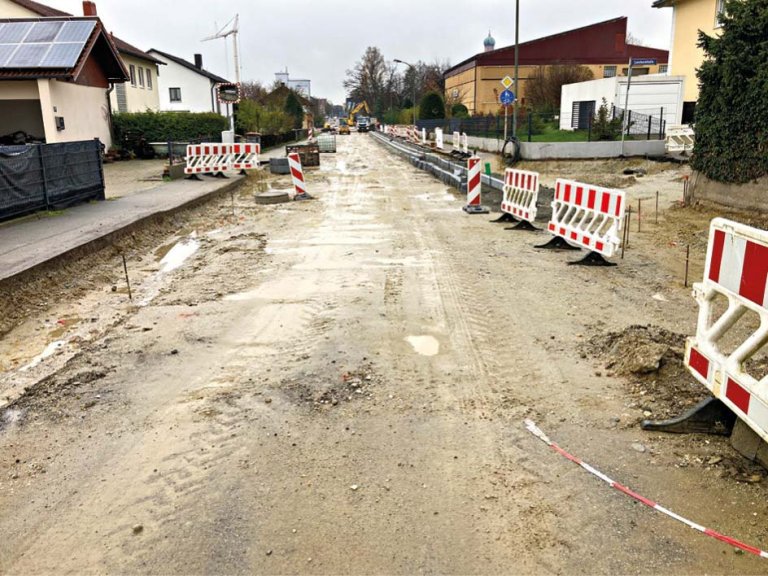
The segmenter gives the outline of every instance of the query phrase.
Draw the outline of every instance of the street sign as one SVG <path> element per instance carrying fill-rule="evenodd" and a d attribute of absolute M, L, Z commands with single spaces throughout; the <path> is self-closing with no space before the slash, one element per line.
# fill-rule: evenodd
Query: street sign
<path fill-rule="evenodd" d="M 236 83 L 221 83 L 217 85 L 217 94 L 219 103 L 235 104 L 240 102 L 241 97 L 240 92 L 240 85 Z"/>
<path fill-rule="evenodd" d="M 651 58 L 632 58 L 631 62 L 633 66 L 650 65 L 657 65 L 657 59 Z"/>
<path fill-rule="evenodd" d="M 507 106 L 513 104 L 515 100 L 515 95 L 512 91 L 508 90 L 503 90 L 499 96 L 499 100 L 501 104 Z"/>
<path fill-rule="evenodd" d="M 505 87 L 504 88 L 508 90 L 514 83 L 514 80 L 509 76 L 507 76 L 501 80 L 501 84 Z"/>

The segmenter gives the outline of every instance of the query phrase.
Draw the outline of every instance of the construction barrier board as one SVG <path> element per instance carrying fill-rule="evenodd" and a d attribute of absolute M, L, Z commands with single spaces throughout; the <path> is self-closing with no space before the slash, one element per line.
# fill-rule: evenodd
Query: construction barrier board
<path fill-rule="evenodd" d="M 537 214 L 537 204 L 539 189 L 539 173 L 509 168 L 505 172 L 505 177 L 501 207 L 502 212 L 509 214 L 517 218 L 533 223 Z"/>

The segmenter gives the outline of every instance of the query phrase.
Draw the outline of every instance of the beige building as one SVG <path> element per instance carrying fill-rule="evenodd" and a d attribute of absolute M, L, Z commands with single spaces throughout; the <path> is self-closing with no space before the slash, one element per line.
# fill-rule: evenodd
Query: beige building
<path fill-rule="evenodd" d="M 110 96 L 110 104 L 112 112 L 142 112 L 147 110 L 160 111 L 160 98 L 157 86 L 158 68 L 163 63 L 140 49 L 115 36 L 110 35 L 129 74 L 129 83 L 116 85 Z M 0 0 L 0 18 L 68 17 L 72 15 L 32 0 Z M 83 17 L 97 17 L 96 3 L 86 0 L 83 3 Z"/>
<path fill-rule="evenodd" d="M 692 121 L 694 104 L 698 98 L 699 88 L 696 71 L 703 61 L 704 53 L 698 46 L 698 32 L 702 31 L 711 36 L 719 34 L 720 30 L 719 16 L 724 9 L 724 0 L 658 0 L 653 3 L 653 7 L 660 8 L 671 7 L 673 11 L 672 36 L 669 72 L 673 75 L 685 77 L 684 92 L 684 122 Z"/>
<path fill-rule="evenodd" d="M 664 73 L 667 69 L 668 51 L 627 44 L 627 17 L 621 17 L 523 43 L 519 47 L 519 87 L 511 87 L 522 106 L 527 104 L 526 86 L 531 78 L 544 67 L 556 65 L 579 65 L 589 68 L 596 79 L 627 75 L 629 58 L 655 59 L 655 64 L 644 66 L 633 66 L 633 75 Z M 507 76 L 514 77 L 514 46 L 495 49 L 495 41 L 489 36 L 484 43 L 485 50 L 461 62 L 444 73 L 446 102 L 463 103 L 472 114 L 496 114 L 500 112 L 499 95 L 504 89 L 500 81 Z"/>

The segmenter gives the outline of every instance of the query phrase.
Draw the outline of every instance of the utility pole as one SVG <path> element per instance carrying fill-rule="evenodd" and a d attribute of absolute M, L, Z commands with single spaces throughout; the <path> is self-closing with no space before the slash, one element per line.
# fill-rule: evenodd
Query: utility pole
<path fill-rule="evenodd" d="M 414 65 L 399 59 L 394 59 L 394 62 L 397 63 L 404 64 L 409 67 L 413 70 L 413 126 L 415 127 L 417 122 L 416 113 L 416 85 L 417 77 L 416 79 L 417 71 Z"/>
<path fill-rule="evenodd" d="M 515 62 L 514 81 L 515 99 L 513 103 L 513 127 L 512 134 L 515 138 L 517 135 L 517 121 L 518 101 L 520 97 L 519 74 L 519 6 L 520 0 L 516 0 L 515 31 Z"/>

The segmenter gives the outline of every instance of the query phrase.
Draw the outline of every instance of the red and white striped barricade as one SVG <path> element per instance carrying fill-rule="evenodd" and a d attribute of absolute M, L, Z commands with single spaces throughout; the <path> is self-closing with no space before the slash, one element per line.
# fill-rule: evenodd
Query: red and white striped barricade
<path fill-rule="evenodd" d="M 536 230 L 533 224 L 537 214 L 537 204 L 539 189 L 539 173 L 535 172 L 508 168 L 505 172 L 501 210 L 503 215 L 494 222 L 514 222 L 519 220 L 518 225 L 512 230 Z"/>
<path fill-rule="evenodd" d="M 307 193 L 307 188 L 302 166 L 300 155 L 296 152 L 288 154 L 289 166 L 295 191 L 294 200 L 305 200 L 313 198 Z"/>
<path fill-rule="evenodd" d="M 259 161 L 258 156 L 261 150 L 260 144 L 256 143 L 244 143 L 242 144 L 234 144 L 230 145 L 230 165 L 232 169 L 237 171 L 258 169 L 259 165 Z"/>
<path fill-rule="evenodd" d="M 711 224 L 704 278 L 703 282 L 694 284 L 693 294 L 699 305 L 696 335 L 687 341 L 685 363 L 692 375 L 757 433 L 764 441 L 768 442 L 768 376 L 756 366 L 754 360 L 762 356 L 768 345 L 768 232 L 717 217 Z M 755 330 L 744 339 L 740 327 L 735 328 L 746 314 L 760 320 L 749 330 Z M 716 319 L 715 300 L 718 296 L 724 296 L 728 302 L 727 310 Z M 734 339 L 741 344 L 733 350 Z"/>
<path fill-rule="evenodd" d="M 186 175 L 194 177 L 203 174 L 222 174 L 230 169 L 230 157 L 231 155 L 230 144 L 208 143 L 192 145 L 187 145 L 186 164 L 184 171 Z"/>
<path fill-rule="evenodd" d="M 469 214 L 485 214 L 489 213 L 489 209 L 481 204 L 481 190 L 482 186 L 481 175 L 481 157 L 474 156 L 468 159 L 467 178 L 467 205 L 462 209 Z"/>
<path fill-rule="evenodd" d="M 435 131 L 436 148 L 440 150 L 444 150 L 444 136 L 442 128 L 436 128 Z"/>
<path fill-rule="evenodd" d="M 557 179 L 554 200 L 552 204 L 552 216 L 547 229 L 555 236 L 550 242 L 536 248 L 559 249 L 574 249 L 585 248 L 591 251 L 584 259 L 572 264 L 614 266 L 603 257 L 612 257 L 621 246 L 621 231 L 623 227 L 625 210 L 625 191 L 600 187 L 564 179 Z"/>

